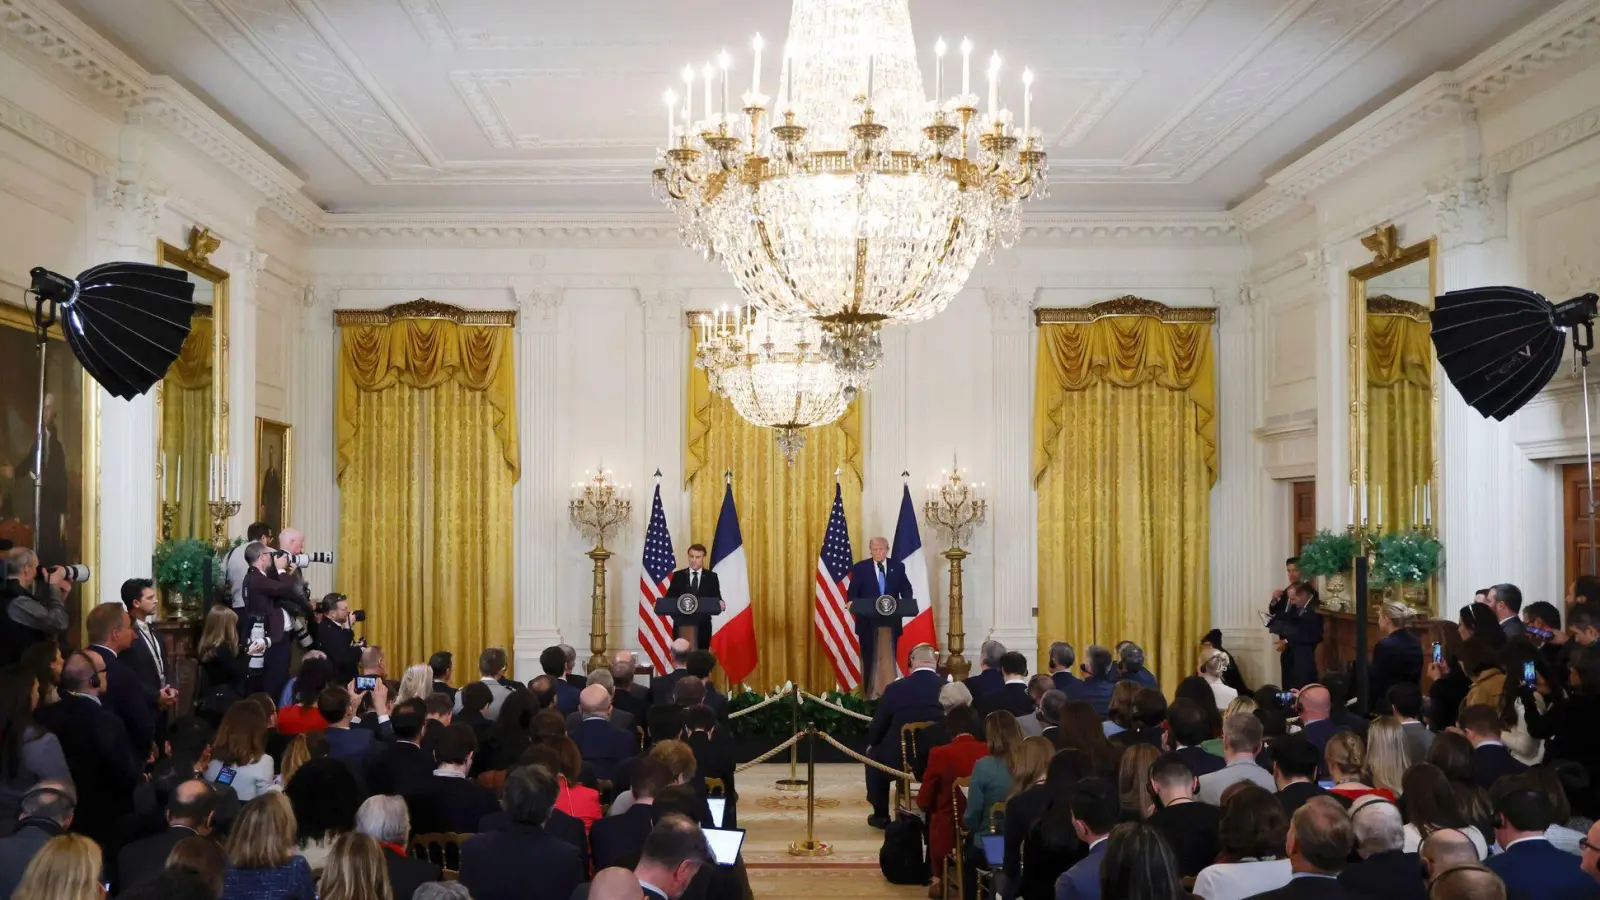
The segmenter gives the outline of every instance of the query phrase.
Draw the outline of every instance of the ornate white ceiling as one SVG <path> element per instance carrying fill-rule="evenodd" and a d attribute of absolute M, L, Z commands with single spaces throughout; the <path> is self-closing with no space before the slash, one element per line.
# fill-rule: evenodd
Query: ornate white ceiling
<path fill-rule="evenodd" d="M 746 46 L 751 34 L 784 35 L 789 4 L 775 0 L 607 0 L 582 4 L 554 0 L 64 0 L 64 4 L 150 69 L 183 82 L 307 179 L 307 190 L 325 206 L 337 210 L 467 209 L 611 210 L 652 209 L 647 173 L 662 124 L 658 97 L 684 63 Z M 1038 72 L 1034 120 L 1051 129 L 1053 209 L 1222 208 L 1244 197 L 1311 144 L 1435 71 L 1451 67 L 1555 4 L 1555 0 L 1011 0 L 978 4 L 914 0 L 918 44 L 970 35 L 984 55 L 992 48 Z"/>

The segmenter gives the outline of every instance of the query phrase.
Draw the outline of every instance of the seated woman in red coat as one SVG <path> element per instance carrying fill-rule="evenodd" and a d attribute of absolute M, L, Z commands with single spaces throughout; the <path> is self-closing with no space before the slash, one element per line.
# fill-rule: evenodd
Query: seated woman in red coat
<path fill-rule="evenodd" d="M 982 738 L 982 720 L 970 705 L 955 706 L 946 712 L 944 723 L 951 742 L 931 749 L 916 801 L 928 818 L 929 860 L 936 877 L 942 871 L 944 859 L 953 851 L 955 839 L 955 819 L 964 814 L 966 797 L 962 796 L 957 807 L 952 811 L 952 790 L 957 779 L 970 777 L 976 761 L 988 754 L 988 745 Z"/>

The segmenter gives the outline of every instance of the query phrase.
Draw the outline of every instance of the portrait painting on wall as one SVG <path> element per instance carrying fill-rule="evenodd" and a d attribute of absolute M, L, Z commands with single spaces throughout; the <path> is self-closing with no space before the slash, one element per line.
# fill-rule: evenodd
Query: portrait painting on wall
<path fill-rule="evenodd" d="M 257 416 L 256 441 L 256 479 L 254 520 L 267 523 L 275 535 L 289 521 L 290 471 L 290 425 Z"/>
<path fill-rule="evenodd" d="M 0 302 L 0 536 L 18 546 L 32 547 L 45 565 L 94 564 L 88 557 L 90 516 L 86 498 L 94 496 L 86 481 L 94 476 L 89 463 L 92 437 L 86 433 L 86 379 L 82 368 L 57 332 L 50 340 L 46 355 L 42 457 L 38 451 L 38 354 L 31 311 Z M 39 480 L 37 534 L 35 530 L 35 471 L 43 473 Z"/>

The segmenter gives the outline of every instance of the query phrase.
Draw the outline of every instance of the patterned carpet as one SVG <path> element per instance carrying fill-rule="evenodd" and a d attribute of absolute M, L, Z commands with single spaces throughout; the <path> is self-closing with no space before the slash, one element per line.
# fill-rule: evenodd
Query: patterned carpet
<path fill-rule="evenodd" d="M 865 799 L 862 767 L 854 765 L 826 764 L 817 766 L 816 840 L 832 845 L 833 854 L 822 857 L 790 856 L 788 846 L 806 836 L 806 793 L 776 790 L 775 781 L 789 776 L 787 764 L 763 764 L 739 774 L 738 786 L 740 795 L 739 824 L 748 831 L 743 851 L 755 898 L 759 900 L 814 899 L 823 895 L 831 898 L 926 897 L 926 888 L 888 885 L 879 872 L 877 859 L 883 833 L 865 824 L 871 810 Z M 805 766 L 800 766 L 800 778 L 805 776 Z"/>

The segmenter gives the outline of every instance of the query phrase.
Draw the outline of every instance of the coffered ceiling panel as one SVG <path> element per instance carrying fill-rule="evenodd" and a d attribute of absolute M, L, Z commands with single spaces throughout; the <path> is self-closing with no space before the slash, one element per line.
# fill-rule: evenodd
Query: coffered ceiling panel
<path fill-rule="evenodd" d="M 659 97 L 685 63 L 701 64 L 725 47 L 748 66 L 748 38 L 758 30 L 776 43 L 786 31 L 789 4 L 778 0 L 609 0 L 581 3 L 546 0 L 63 0 L 66 5 L 149 68 L 181 80 L 301 174 L 318 200 L 333 209 L 653 209 L 647 180 L 661 125 Z M 1011 0 L 981 4 L 914 0 L 912 10 L 926 83 L 932 84 L 932 42 L 971 36 L 981 58 L 998 48 L 1013 80 L 1024 63 L 1036 69 L 1034 117 L 1052 146 L 1053 208 L 1178 207 L 1221 208 L 1243 196 L 1314 138 L 1374 108 L 1425 75 L 1453 65 L 1556 3 L 1552 0 Z M 768 53 L 769 78 L 776 80 L 776 53 Z M 946 79 L 959 78 L 953 54 Z"/>

